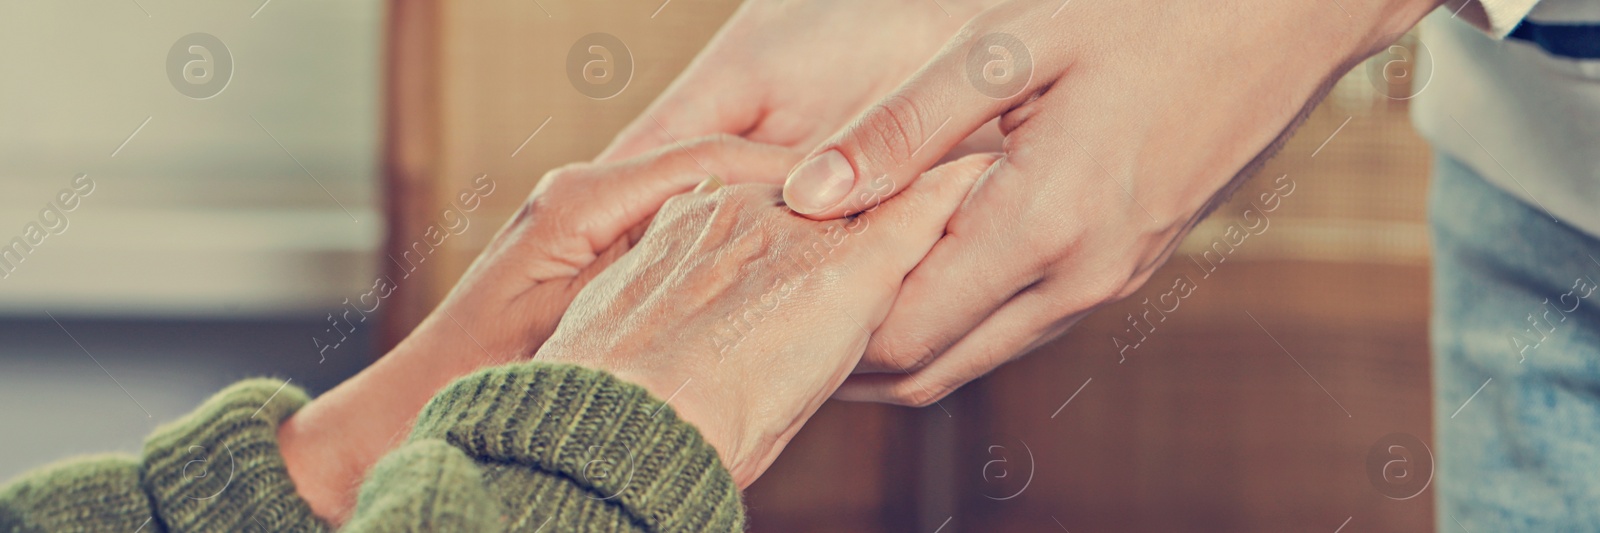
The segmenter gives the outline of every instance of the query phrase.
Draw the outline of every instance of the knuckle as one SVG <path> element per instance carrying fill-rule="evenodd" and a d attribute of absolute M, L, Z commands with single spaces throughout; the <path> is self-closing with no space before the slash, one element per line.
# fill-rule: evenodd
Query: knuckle
<path fill-rule="evenodd" d="M 579 200 L 569 197 L 581 195 L 587 187 L 586 183 L 592 175 L 590 163 L 572 163 L 550 170 L 539 179 L 514 216 L 514 220 L 520 223 L 526 223 L 537 213 L 554 210 L 559 210 L 564 206 L 569 206 Z"/>
<path fill-rule="evenodd" d="M 577 180 L 582 171 L 581 164 L 570 164 L 549 171 L 542 176 L 512 216 L 511 226 L 523 226 L 529 224 L 540 214 L 557 208 L 567 202 L 552 200 L 552 196 L 561 196 L 565 195 L 570 183 Z"/>
<path fill-rule="evenodd" d="M 1131 286 L 1128 282 L 1129 276 L 1114 268 L 1104 268 L 1093 274 L 1079 276 L 1077 282 L 1078 288 L 1076 297 L 1056 300 L 1052 310 L 1058 314 L 1070 314 L 1086 309 L 1097 308 L 1121 300 L 1131 293 Z"/>
<path fill-rule="evenodd" d="M 917 148 L 922 144 L 926 129 L 919 104 L 906 95 L 894 94 L 874 105 L 856 131 L 863 157 L 876 168 L 885 169 L 892 168 L 897 163 L 910 158 Z"/>
<path fill-rule="evenodd" d="M 717 217 L 740 220 L 758 219 L 772 214 L 762 209 L 762 203 L 759 195 L 752 185 L 728 185 L 707 195 L 708 200 L 716 206 Z"/>
<path fill-rule="evenodd" d="M 570 163 L 548 171 L 538 182 L 530 196 L 534 197 L 546 194 L 553 188 L 561 188 L 579 180 L 588 175 L 590 165 L 586 163 Z"/>
<path fill-rule="evenodd" d="M 545 210 L 544 202 L 541 196 L 533 196 L 523 202 L 517 209 L 513 215 L 508 225 L 512 227 L 524 227 L 531 223 L 535 216 Z"/>
<path fill-rule="evenodd" d="M 711 195 L 720 201 L 742 209 L 756 206 L 757 186 L 750 184 L 729 184 L 720 188 Z"/>
<path fill-rule="evenodd" d="M 1066 297 L 1049 299 L 1041 305 L 1041 315 L 1039 319 L 1051 323 L 1062 318 L 1071 316 L 1095 305 L 1093 302 L 1101 298 L 1091 295 L 1085 298 L 1076 298 Z"/>
<path fill-rule="evenodd" d="M 1024 249 L 1036 251 L 1033 255 L 1036 267 L 1046 269 L 1060 263 L 1069 255 L 1071 250 L 1078 248 L 1074 244 L 1073 239 L 1049 228 L 1036 227 L 1032 230 L 1022 232 L 1020 236 Z"/>
<path fill-rule="evenodd" d="M 810 221 L 793 216 L 790 211 L 782 202 L 781 190 L 774 186 L 761 184 L 730 184 L 715 192 L 752 223 L 759 223 L 777 226 L 791 231 L 811 227 Z"/>
<path fill-rule="evenodd" d="M 706 199 L 690 194 L 679 194 L 669 198 L 658 211 L 657 220 L 667 221 L 680 219 L 697 210 L 698 206 L 707 205 Z"/>
<path fill-rule="evenodd" d="M 927 367 L 944 351 L 933 342 L 913 337 L 891 337 L 880 341 L 879 345 L 883 359 L 900 371 L 910 372 Z"/>
<path fill-rule="evenodd" d="M 710 211 L 703 230 L 708 234 L 717 236 L 708 241 L 722 260 L 716 262 L 735 272 L 757 272 L 771 254 L 771 250 L 783 242 L 779 230 L 783 227 L 773 225 L 775 209 L 763 209 L 759 197 L 743 186 L 731 186 L 719 190 L 709 195 L 706 201 Z"/>
<path fill-rule="evenodd" d="M 739 219 L 754 215 L 757 206 L 747 188 L 742 186 L 727 186 L 705 195 L 706 200 L 715 206 L 714 218 L 733 219 Z"/>
<path fill-rule="evenodd" d="M 1041 276 L 1081 259 L 1084 251 L 1090 248 L 1089 235 L 1080 229 L 1059 223 L 1059 215 L 1045 214 L 1044 210 L 1035 205 L 1019 209 L 1022 213 L 1018 218 L 1023 222 L 1021 231 L 1013 235 L 1018 245 L 1031 252 L 1028 256 L 1029 266 Z"/>

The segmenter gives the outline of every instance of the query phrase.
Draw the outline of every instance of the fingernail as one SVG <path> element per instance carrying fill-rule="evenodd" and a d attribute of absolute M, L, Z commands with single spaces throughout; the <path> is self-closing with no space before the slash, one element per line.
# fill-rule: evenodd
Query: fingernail
<path fill-rule="evenodd" d="M 784 190 L 784 200 L 792 209 L 803 214 L 814 214 L 834 206 L 844 199 L 852 189 L 855 182 L 854 171 L 850 164 L 838 150 L 830 150 L 803 163 L 794 169 L 787 178 Z"/>

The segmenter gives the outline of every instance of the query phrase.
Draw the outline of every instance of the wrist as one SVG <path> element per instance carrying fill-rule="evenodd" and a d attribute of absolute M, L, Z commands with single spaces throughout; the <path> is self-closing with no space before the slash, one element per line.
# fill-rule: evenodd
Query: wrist
<path fill-rule="evenodd" d="M 1361 5 L 1365 20 L 1361 27 L 1368 29 L 1359 45 L 1355 49 L 1355 59 L 1359 60 L 1376 53 L 1413 27 L 1426 15 L 1439 6 L 1444 4 L 1446 0 L 1365 0 Z M 1353 13 L 1352 18 L 1359 17 Z"/>
<path fill-rule="evenodd" d="M 743 404 L 722 396 L 730 390 L 727 386 L 713 382 L 714 374 L 678 365 L 659 367 L 620 364 L 616 359 L 595 356 L 596 352 L 605 350 L 580 349 L 558 340 L 542 349 L 534 359 L 539 362 L 571 365 L 605 373 L 620 381 L 641 388 L 673 410 L 677 418 L 695 427 L 704 441 L 716 451 L 725 467 L 733 471 L 740 456 L 741 444 L 738 439 L 743 428 L 736 426 L 740 418 L 732 407 Z M 661 360 L 684 360 L 664 353 Z"/>
<path fill-rule="evenodd" d="M 679 419 L 695 427 L 706 443 L 716 451 L 724 467 L 738 479 L 743 479 L 746 460 L 754 444 L 744 441 L 750 420 L 740 414 L 738 406 L 749 405 L 729 395 L 735 390 L 725 384 L 715 383 L 711 373 L 691 373 L 696 377 L 707 376 L 701 379 L 688 378 L 691 372 L 672 373 L 668 374 L 591 366 L 624 381 L 641 387 L 670 407 Z"/>
<path fill-rule="evenodd" d="M 477 368 L 459 363 L 457 358 L 426 350 L 427 344 L 408 340 L 360 373 L 312 401 L 278 427 L 278 436 L 286 466 L 299 494 L 319 517 L 333 524 L 342 524 L 354 510 L 359 486 L 372 466 L 404 441 L 418 413 L 435 394 L 450 382 Z"/>
<path fill-rule="evenodd" d="M 568 307 L 577 289 L 536 281 L 523 285 L 500 283 L 469 283 L 470 274 L 390 353 L 402 353 L 425 360 L 422 364 L 436 368 L 447 377 L 438 386 L 481 369 L 529 359 L 549 339 Z"/>

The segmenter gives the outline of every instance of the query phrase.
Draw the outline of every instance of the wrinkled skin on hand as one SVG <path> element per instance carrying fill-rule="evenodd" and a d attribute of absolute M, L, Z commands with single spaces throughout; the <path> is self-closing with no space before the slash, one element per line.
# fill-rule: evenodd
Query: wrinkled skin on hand
<path fill-rule="evenodd" d="M 637 242 L 659 208 L 675 195 L 688 192 L 712 171 L 727 183 L 772 182 L 784 164 L 794 162 L 798 154 L 784 148 L 759 144 L 732 136 L 715 136 L 690 141 L 686 146 L 659 149 L 631 159 L 611 163 L 573 164 L 547 173 L 521 207 L 482 252 L 444 300 L 412 335 L 416 342 L 455 343 L 441 348 L 462 354 L 483 354 L 483 365 L 529 358 L 552 332 L 578 291 Z"/>
<path fill-rule="evenodd" d="M 714 192 L 685 194 L 669 201 L 636 246 L 588 284 L 536 359 L 596 367 L 646 387 L 702 431 L 742 487 L 754 481 L 856 365 L 873 330 L 881 323 L 905 276 L 944 234 L 945 224 L 991 157 L 973 156 L 936 168 L 893 199 L 850 219 L 818 222 L 796 215 L 783 204 L 778 186 L 734 185 Z M 894 186 L 889 182 L 880 182 L 879 200 Z M 876 206 L 877 199 L 868 195 L 861 199 Z"/>

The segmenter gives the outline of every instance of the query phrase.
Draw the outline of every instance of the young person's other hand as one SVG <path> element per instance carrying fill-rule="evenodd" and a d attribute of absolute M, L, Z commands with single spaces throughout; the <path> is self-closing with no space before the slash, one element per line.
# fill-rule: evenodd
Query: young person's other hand
<path fill-rule="evenodd" d="M 673 84 L 621 133 L 600 156 L 601 161 L 630 157 L 684 138 L 720 133 L 738 135 L 760 142 L 807 150 L 826 138 L 861 111 L 891 91 L 931 57 L 973 15 L 996 0 L 818 0 L 802 1 L 752 0 L 744 3 Z M 998 149 L 998 137 L 990 134 L 987 152 Z"/>

